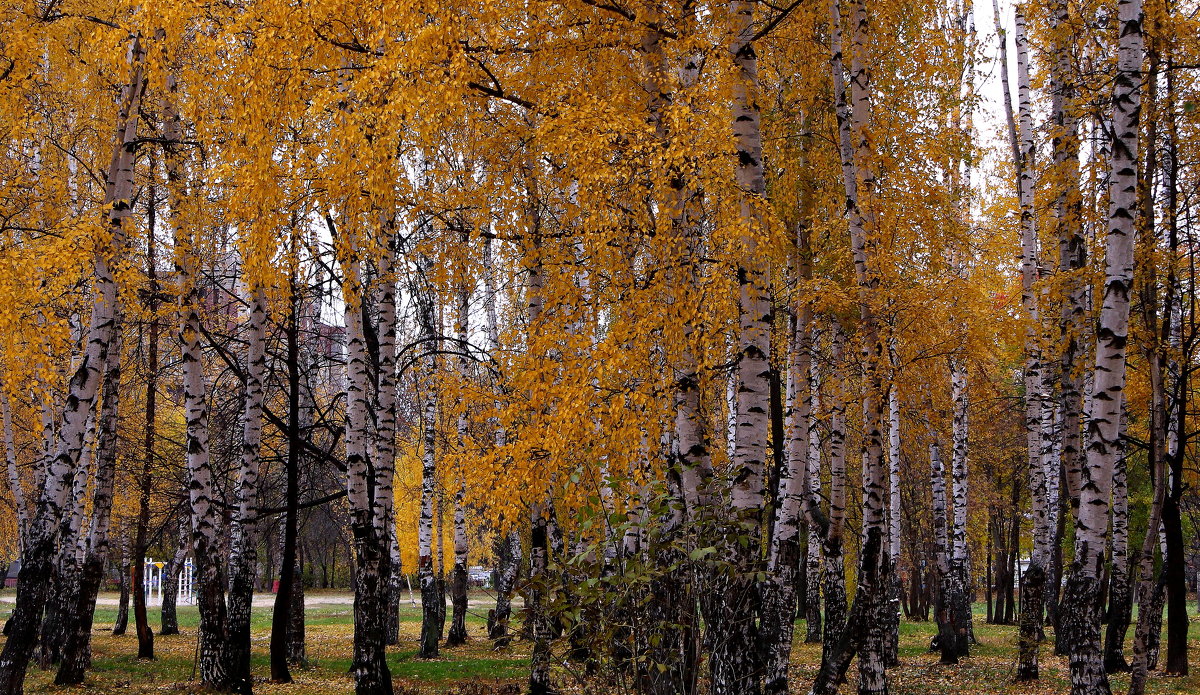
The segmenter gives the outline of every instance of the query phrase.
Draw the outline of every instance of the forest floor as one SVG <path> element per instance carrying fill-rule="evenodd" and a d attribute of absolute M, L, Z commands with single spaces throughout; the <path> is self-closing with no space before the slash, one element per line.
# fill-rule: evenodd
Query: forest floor
<path fill-rule="evenodd" d="M 1066 659 L 1052 656 L 1052 642 L 1042 645 L 1042 681 L 1018 684 L 1012 682 L 1016 658 L 1016 627 L 985 625 L 982 604 L 977 604 L 975 622 L 978 644 L 972 646 L 972 655 L 955 666 L 942 666 L 927 646 L 935 630 L 931 623 L 901 623 L 900 666 L 889 671 L 893 695 L 1005 694 L 1026 695 L 1069 692 Z M 441 658 L 429 661 L 416 659 L 416 639 L 419 632 L 420 610 L 406 599 L 401 604 L 402 646 L 389 649 L 389 662 L 398 695 L 432 694 L 461 695 L 515 694 L 522 691 L 529 665 L 528 642 L 516 641 L 511 649 L 495 652 L 486 638 L 485 619 L 488 595 L 473 593 L 468 621 L 469 644 L 442 651 Z M 134 695 L 201 692 L 194 684 L 193 664 L 198 616 L 195 606 L 179 606 L 180 636 L 155 636 L 156 662 L 137 661 L 133 623 L 124 636 L 110 635 L 116 606 L 106 600 L 98 607 L 93 641 L 94 668 L 83 688 L 60 688 L 52 685 L 53 674 L 31 666 L 26 693 L 120 693 Z M 293 669 L 294 685 L 280 685 L 267 682 L 270 610 L 256 610 L 253 619 L 253 655 L 257 694 L 266 695 L 348 694 L 354 692 L 349 675 L 353 616 L 348 594 L 311 592 L 306 607 L 309 668 Z M 1189 638 L 1193 676 L 1171 679 L 1152 673 L 1147 693 L 1200 693 L 1200 618 L 1193 617 Z M 820 644 L 797 644 L 793 653 L 793 692 L 805 693 L 820 664 Z M 1122 693 L 1128 688 L 1128 675 L 1113 677 L 1113 692 Z M 151 626 L 158 628 L 158 610 L 151 610 Z M 587 692 L 606 692 L 610 690 L 592 683 Z M 562 673 L 561 684 L 569 690 L 571 679 Z M 802 620 L 797 625 L 797 636 L 804 636 Z M 853 686 L 843 686 L 843 692 L 853 692 Z"/>

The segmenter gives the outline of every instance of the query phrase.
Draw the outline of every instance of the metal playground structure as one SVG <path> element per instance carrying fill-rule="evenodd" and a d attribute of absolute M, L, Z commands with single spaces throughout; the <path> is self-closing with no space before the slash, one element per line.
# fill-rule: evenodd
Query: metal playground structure
<path fill-rule="evenodd" d="M 148 605 L 161 605 L 168 563 L 147 557 L 144 568 L 144 585 Z M 195 603 L 195 589 L 192 558 L 187 558 L 180 569 L 177 584 L 176 603 L 190 605 Z"/>

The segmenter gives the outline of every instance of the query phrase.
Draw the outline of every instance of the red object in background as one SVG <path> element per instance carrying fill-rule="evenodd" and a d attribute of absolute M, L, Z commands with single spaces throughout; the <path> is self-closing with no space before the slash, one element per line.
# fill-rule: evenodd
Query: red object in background
<path fill-rule="evenodd" d="M 279 589 L 279 585 L 280 583 L 278 579 L 277 579 L 273 581 L 272 589 L 272 593 L 278 593 Z"/>

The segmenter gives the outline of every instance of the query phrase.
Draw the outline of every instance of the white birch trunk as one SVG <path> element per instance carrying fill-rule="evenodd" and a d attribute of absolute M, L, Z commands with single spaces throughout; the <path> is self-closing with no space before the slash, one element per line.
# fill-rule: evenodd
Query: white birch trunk
<path fill-rule="evenodd" d="M 820 411 L 820 382 L 816 361 L 811 359 L 808 377 L 808 389 L 811 400 L 808 429 L 806 477 L 809 495 L 807 515 L 809 519 L 808 550 L 805 560 L 808 579 L 806 643 L 814 643 L 822 641 L 821 600 L 821 559 L 823 536 L 813 510 L 818 506 L 822 487 L 821 474 L 821 441 L 817 415 Z M 816 347 L 819 335 L 814 330 L 810 345 Z"/>
<path fill-rule="evenodd" d="M 117 125 L 107 177 L 104 208 L 111 242 L 95 249 L 92 313 L 83 356 L 68 385 L 68 394 L 61 418 L 55 456 L 48 466 L 45 484 L 41 486 L 35 513 L 28 526 L 25 553 L 18 581 L 18 597 L 12 618 L 10 635 L 0 655 L 0 694 L 19 695 L 22 691 L 25 674 L 34 646 L 41 615 L 46 602 L 53 559 L 62 513 L 83 448 L 87 420 L 93 409 L 117 326 L 119 312 L 117 286 L 111 263 L 119 256 L 125 237 L 125 219 L 129 216 L 133 189 L 133 171 L 141 99 L 145 89 L 144 58 L 140 37 L 135 36 L 130 46 L 128 82 L 122 90 L 118 105 Z"/>
<path fill-rule="evenodd" d="M 457 473 L 459 480 L 454 500 L 453 535 L 454 563 L 451 580 L 451 598 L 453 610 L 450 630 L 447 636 L 447 646 L 463 644 L 468 639 L 465 622 L 468 603 L 467 591 L 468 575 L 467 565 L 468 543 L 466 528 L 464 501 L 466 485 L 465 472 L 460 469 Z M 460 274 L 454 323 L 456 342 L 455 351 L 459 353 L 456 364 L 462 384 L 466 385 L 470 380 L 469 337 L 469 309 L 470 291 L 466 268 L 459 269 Z M 469 440 L 466 406 L 460 402 L 456 426 L 459 447 L 465 449 Z M 461 236 L 462 253 L 468 253 L 470 239 L 467 231 Z"/>
<path fill-rule="evenodd" d="M 769 339 L 773 316 L 768 294 L 767 263 L 759 248 L 759 236 L 765 231 L 760 210 L 767 187 L 763 170 L 758 65 L 753 39 L 757 28 L 755 18 L 757 3 L 741 0 L 733 0 L 729 6 L 733 38 L 730 50 L 734 64 L 732 91 L 733 136 L 737 153 L 735 177 L 740 197 L 740 220 L 745 229 L 737 271 L 739 323 L 736 336 L 737 384 L 733 432 L 731 510 L 732 534 L 741 537 L 726 550 L 737 574 L 719 582 L 717 611 L 711 628 L 716 639 L 711 659 L 713 695 L 756 692 L 760 675 L 756 667 L 756 629 L 753 572 L 760 568 L 759 537 L 765 493 L 765 472 L 769 435 Z"/>
<path fill-rule="evenodd" d="M 522 546 L 519 532 L 511 529 L 504 537 L 498 559 L 498 574 L 496 590 L 496 606 L 489 618 L 488 637 L 496 641 L 496 648 L 507 646 L 509 642 L 508 623 L 511 612 L 511 599 L 521 563 Z M 500 348 L 500 337 L 496 303 L 497 296 L 495 266 L 493 256 L 493 236 L 485 233 L 483 248 L 483 265 L 485 328 L 489 345 L 494 357 Z M 493 403 L 496 414 L 491 423 L 494 444 L 498 449 L 507 445 L 507 432 L 499 417 L 503 407 L 502 402 L 497 397 Z M 499 396 L 499 383 L 493 386 Z"/>
<path fill-rule="evenodd" d="M 386 572 L 389 556 L 388 535 L 381 520 L 381 501 L 377 500 L 379 475 L 385 475 L 386 461 L 378 467 L 369 466 L 368 458 L 379 442 L 372 440 L 368 416 L 371 394 L 363 309 L 369 289 L 364 281 L 359 249 L 352 239 L 342 261 L 345 275 L 343 285 L 347 339 L 347 380 L 346 433 L 347 497 L 350 507 L 356 567 L 354 651 L 351 672 L 355 680 L 355 695 L 389 695 L 392 691 L 391 674 L 386 662 Z"/>
<path fill-rule="evenodd" d="M 376 290 L 378 313 L 378 367 L 376 400 L 377 410 L 377 423 L 373 465 L 375 469 L 373 519 L 376 537 L 386 546 L 382 552 L 383 565 L 381 583 L 387 614 L 387 643 L 399 641 L 398 605 L 400 593 L 401 565 L 395 518 L 395 477 L 397 414 L 397 335 L 398 331 L 396 257 L 398 249 L 394 219 L 386 216 L 380 223 L 381 236 L 377 261 L 379 274 Z"/>
<path fill-rule="evenodd" d="M 236 495 L 237 508 L 230 525 L 229 591 L 228 602 L 228 642 L 230 679 L 233 689 L 244 691 L 252 688 L 250 630 L 251 608 L 257 565 L 256 513 L 254 508 L 257 503 L 264 411 L 264 393 L 266 373 L 267 301 L 261 278 L 249 278 L 250 287 L 247 344 L 245 362 L 245 401 L 242 416 L 242 447 Z"/>
<path fill-rule="evenodd" d="M 1038 655 L 1046 574 L 1050 558 L 1049 504 L 1042 446 L 1045 400 L 1042 357 L 1039 342 L 1040 317 L 1036 287 L 1039 271 L 1036 220 L 1033 207 L 1033 182 L 1032 173 L 1034 149 L 1029 95 L 1030 85 L 1027 40 L 1024 16 L 1020 8 L 1015 12 L 1018 84 L 1019 117 L 1014 115 L 1008 71 L 1007 34 L 1001 22 L 998 0 L 993 0 L 996 30 L 999 38 L 1003 96 L 1008 132 L 1016 174 L 1016 189 L 1020 212 L 1022 304 L 1026 315 L 1025 366 L 1024 370 L 1026 443 L 1033 523 L 1033 544 L 1028 567 L 1022 579 L 1022 591 L 1017 680 L 1033 680 L 1039 677 Z"/>
<path fill-rule="evenodd" d="M 435 567 L 434 554 L 435 511 L 437 487 L 436 427 L 437 411 L 436 391 L 437 361 L 434 352 L 437 348 L 436 333 L 437 329 L 432 291 L 423 287 L 415 287 L 421 348 L 426 354 L 421 363 L 422 452 L 422 484 L 420 514 L 418 530 L 418 570 L 422 599 L 422 620 L 420 654 L 421 658 L 435 658 L 438 654 L 438 643 L 440 639 L 439 611 L 445 608 L 438 603 L 445 601 L 437 585 L 442 566 Z M 425 277 L 431 265 L 428 258 L 418 256 L 418 274 Z"/>
<path fill-rule="evenodd" d="M 901 547 L 901 510 L 900 477 L 901 441 L 900 401 L 898 385 L 893 382 L 888 395 L 888 409 L 889 425 L 888 429 L 889 447 L 888 453 L 889 477 L 889 556 L 893 566 L 899 564 Z"/>
<path fill-rule="evenodd" d="M 1104 555 L 1112 477 L 1123 448 L 1119 434 L 1124 393 L 1129 314 L 1136 226 L 1138 147 L 1142 65 L 1144 57 L 1142 0 L 1120 0 L 1118 7 L 1119 38 L 1113 100 L 1113 151 L 1110 160 L 1110 200 L 1105 262 L 1105 285 L 1097 335 L 1094 384 L 1087 419 L 1086 442 L 1087 458 L 1082 470 L 1080 504 L 1076 525 L 1074 571 L 1067 588 L 1069 599 L 1064 601 L 1074 645 L 1071 651 L 1072 692 L 1078 695 L 1109 692 L 1100 646 L 1100 616 L 1094 597 L 1098 591 Z"/>
<path fill-rule="evenodd" d="M 117 434 L 119 421 L 120 367 L 121 337 L 118 331 L 114 336 L 106 361 L 102 403 L 98 417 L 99 429 L 94 457 L 95 469 L 92 491 L 91 515 L 81 570 L 64 623 L 65 639 L 62 644 L 61 663 L 54 682 L 59 685 L 77 685 L 82 682 L 85 670 L 91 666 L 90 642 L 96 600 L 109 550 L 109 535 L 117 455 Z"/>
<path fill-rule="evenodd" d="M 966 563 L 968 554 L 967 541 L 968 491 L 968 402 L 966 369 L 960 360 L 955 360 L 951 367 L 953 414 L 952 496 L 953 502 L 953 521 L 951 535 L 951 560 L 956 563 Z"/>
<path fill-rule="evenodd" d="M 842 12 L 839 0 L 830 0 L 831 63 L 845 204 L 858 298 L 863 369 L 862 538 L 854 616 L 846 625 L 851 632 L 848 647 L 825 658 L 813 692 L 824 693 L 837 679 L 857 651 L 860 693 L 886 693 L 885 650 L 886 638 L 883 611 L 887 610 L 888 569 L 886 559 L 888 490 L 883 441 L 883 344 L 872 305 L 878 284 L 874 256 L 875 215 L 870 212 L 875 185 L 870 130 L 869 22 L 865 0 L 854 0 L 850 20 L 852 28 L 849 73 L 845 72 L 842 41 Z"/>

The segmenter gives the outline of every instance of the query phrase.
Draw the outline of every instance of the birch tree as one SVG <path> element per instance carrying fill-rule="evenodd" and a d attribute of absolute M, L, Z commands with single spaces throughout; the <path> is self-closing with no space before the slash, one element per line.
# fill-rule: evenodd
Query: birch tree
<path fill-rule="evenodd" d="M 1118 5 L 1119 35 L 1116 78 L 1113 94 L 1113 150 L 1110 162 L 1110 199 L 1105 252 L 1105 281 L 1099 325 L 1097 331 L 1095 374 L 1087 420 L 1086 443 L 1087 457 L 1082 470 L 1080 503 L 1075 528 L 1075 557 L 1064 600 L 1066 627 L 1073 642 L 1070 656 L 1073 693 L 1109 692 L 1100 643 L 1100 610 L 1093 597 L 1099 592 L 1113 474 L 1121 453 L 1120 420 L 1124 394 L 1130 292 L 1132 285 L 1138 155 L 1138 128 L 1143 56 L 1142 24 L 1143 14 L 1140 0 L 1121 0 Z"/>
<path fill-rule="evenodd" d="M 34 516 L 30 521 L 10 633 L 0 657 L 0 691 L 13 695 L 23 692 L 24 677 L 33 650 L 46 598 L 61 516 L 82 451 L 87 420 L 94 408 L 114 335 L 117 330 L 118 294 L 112 266 L 124 244 L 126 220 L 130 213 L 140 104 L 145 87 L 143 46 L 136 35 L 129 45 L 129 77 L 122 89 L 117 106 L 117 126 L 105 183 L 107 243 L 98 242 L 94 251 L 94 280 L 92 312 L 87 334 L 87 347 L 68 385 L 68 397 L 61 417 L 54 459 L 48 464 L 45 484 L 41 486 Z"/>

